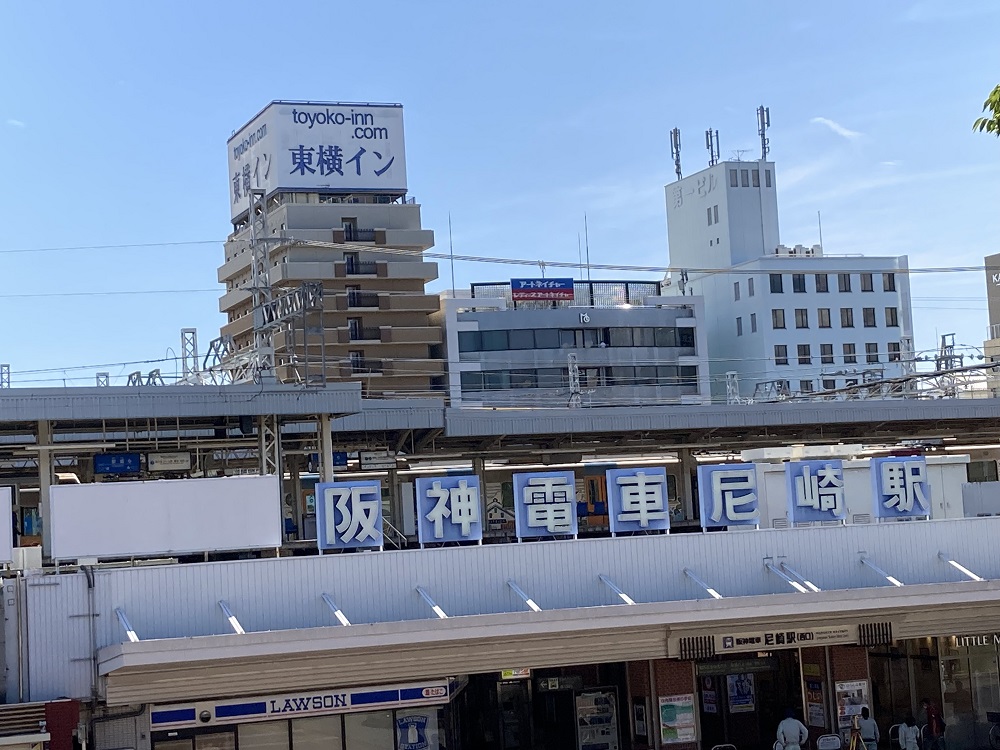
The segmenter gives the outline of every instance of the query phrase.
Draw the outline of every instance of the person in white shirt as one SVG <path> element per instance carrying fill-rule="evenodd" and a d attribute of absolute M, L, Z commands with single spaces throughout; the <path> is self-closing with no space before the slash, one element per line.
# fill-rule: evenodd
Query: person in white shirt
<path fill-rule="evenodd" d="M 899 731 L 899 743 L 902 750 L 919 750 L 920 746 L 920 731 L 913 714 L 907 716 Z"/>
<path fill-rule="evenodd" d="M 793 709 L 789 709 L 786 713 L 786 718 L 779 723 L 777 730 L 777 740 L 781 743 L 784 750 L 801 750 L 801 747 L 808 741 L 808 730 L 802 723 L 795 718 L 795 713 Z"/>
<path fill-rule="evenodd" d="M 866 706 L 861 708 L 861 717 L 859 721 L 859 729 L 863 742 L 868 750 L 876 750 L 880 736 L 878 727 L 876 723 L 870 716 L 869 708 Z"/>

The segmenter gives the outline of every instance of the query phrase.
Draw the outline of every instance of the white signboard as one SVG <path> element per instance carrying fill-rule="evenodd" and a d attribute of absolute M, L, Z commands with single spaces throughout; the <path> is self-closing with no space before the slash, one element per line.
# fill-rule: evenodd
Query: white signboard
<path fill-rule="evenodd" d="M 297 190 L 333 189 L 357 192 L 406 193 L 406 180 L 402 106 L 397 104 L 313 103 L 306 102 L 274 101 L 228 140 L 229 188 L 231 211 L 233 218 L 249 208 L 248 196 L 251 189 L 262 189 L 268 194 L 280 189 Z"/>
<path fill-rule="evenodd" d="M 858 638 L 857 625 L 804 628 L 791 627 L 779 630 L 740 632 L 714 636 L 716 653 L 771 650 L 775 649 L 840 644 L 855 644 Z"/>
<path fill-rule="evenodd" d="M 362 470 L 387 470 L 396 468 L 396 454 L 391 451 L 359 451 L 359 465 Z"/>
<path fill-rule="evenodd" d="M 282 516 L 278 479 L 274 476 L 241 476 L 241 477 L 56 485 L 51 488 L 51 557 L 60 561 L 86 557 L 107 558 L 195 553 L 210 550 L 232 550 L 277 547 L 282 543 Z"/>
<path fill-rule="evenodd" d="M 191 467 L 191 454 L 187 452 L 170 452 L 168 453 L 149 453 L 147 456 L 147 467 L 150 472 L 190 471 Z"/>
<path fill-rule="evenodd" d="M 0 531 L 0 562 L 8 563 L 13 561 L 13 547 L 14 543 L 13 534 L 13 488 L 9 486 L 0 487 L 0 513 L 7 521 L 3 525 L 4 531 Z"/>

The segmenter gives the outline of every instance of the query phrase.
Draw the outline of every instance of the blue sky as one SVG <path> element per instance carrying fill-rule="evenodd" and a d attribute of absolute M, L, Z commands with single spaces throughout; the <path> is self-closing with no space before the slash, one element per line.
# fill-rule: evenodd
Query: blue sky
<path fill-rule="evenodd" d="M 682 128 L 686 174 L 706 165 L 703 131 L 719 128 L 722 156 L 757 147 L 755 108 L 764 102 L 771 110 L 771 157 L 776 161 L 783 243 L 816 243 L 816 212 L 821 209 L 827 253 L 908 254 L 912 268 L 981 266 L 984 255 L 1000 250 L 1000 140 L 970 132 L 983 100 L 1000 78 L 1000 4 L 992 0 L 809 3 L 591 2 L 385 2 L 376 3 L 128 2 L 2 3 L 0 65 L 0 202 L 5 229 L 0 235 L 1 362 L 11 363 L 15 385 L 92 384 L 93 370 L 72 369 L 80 365 L 136 362 L 175 356 L 181 327 L 198 327 L 202 351 L 219 330 L 217 270 L 229 228 L 226 139 L 272 98 L 404 103 L 409 187 L 444 252 L 450 211 L 458 254 L 575 261 L 586 212 L 593 262 L 667 265 L 663 185 L 673 179 L 668 130 Z M 980 346 L 986 330 L 985 285 L 981 272 L 918 274 L 913 279 L 917 349 L 933 348 L 938 333 L 955 332 L 958 342 Z M 459 263 L 457 284 L 514 276 L 506 266 Z M 175 364 L 100 366 L 115 376 L 159 366 L 170 376 Z M 42 250 L 96 245 L 135 245 L 122 249 Z M 189 290 L 170 294 L 103 294 L 146 290 Z M 434 289 L 450 286 L 447 263 Z"/>

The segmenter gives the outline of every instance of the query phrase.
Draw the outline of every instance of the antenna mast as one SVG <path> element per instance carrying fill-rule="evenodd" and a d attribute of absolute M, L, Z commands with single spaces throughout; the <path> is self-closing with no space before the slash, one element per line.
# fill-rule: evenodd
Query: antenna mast
<path fill-rule="evenodd" d="M 720 155 L 719 146 L 719 134 L 717 129 L 713 131 L 710 127 L 705 133 L 706 139 L 706 149 L 710 152 L 709 167 L 714 166 L 718 164 Z"/>
<path fill-rule="evenodd" d="M 678 180 L 682 179 L 681 160 L 680 155 L 681 151 L 680 128 L 675 128 L 670 131 L 671 139 L 671 153 L 674 161 L 675 171 Z"/>
<path fill-rule="evenodd" d="M 761 160 L 766 160 L 770 150 L 769 145 L 769 140 L 766 134 L 769 127 L 770 127 L 769 108 L 762 105 L 757 109 L 758 127 L 758 131 L 761 142 Z"/>

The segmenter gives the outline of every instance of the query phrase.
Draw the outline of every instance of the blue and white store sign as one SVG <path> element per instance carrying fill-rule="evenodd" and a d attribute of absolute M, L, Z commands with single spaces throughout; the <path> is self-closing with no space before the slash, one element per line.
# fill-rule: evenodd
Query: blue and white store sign
<path fill-rule="evenodd" d="M 446 704 L 459 687 L 454 681 L 439 680 L 423 683 L 274 695 L 240 699 L 157 706 L 151 707 L 150 718 L 152 731 L 179 729 L 218 724 L 230 724 L 375 710 Z"/>
<path fill-rule="evenodd" d="M 702 527 L 706 529 L 733 526 L 755 526 L 759 524 L 760 514 L 756 464 L 718 464 L 698 466 L 699 499 Z"/>
<path fill-rule="evenodd" d="M 93 456 L 93 468 L 95 474 L 138 474 L 141 470 L 141 458 L 139 453 L 101 453 Z"/>
<path fill-rule="evenodd" d="M 555 472 L 513 473 L 513 485 L 516 535 L 519 540 L 523 538 L 547 538 L 571 535 L 576 536 L 578 529 L 576 509 L 575 474 L 570 471 L 553 471 Z"/>
<path fill-rule="evenodd" d="M 421 544 L 441 542 L 481 541 L 483 534 L 479 476 L 474 475 L 463 475 L 415 479 L 418 536 Z"/>
<path fill-rule="evenodd" d="M 846 514 L 843 462 L 839 460 L 811 460 L 790 462 L 785 465 L 786 485 L 790 522 L 795 523 L 842 520 Z"/>
<path fill-rule="evenodd" d="M 666 469 L 658 467 L 643 467 L 641 468 L 613 469 L 606 471 L 607 494 L 609 505 L 609 523 L 612 534 L 627 532 L 669 531 L 669 516 Z"/>
<path fill-rule="evenodd" d="M 926 459 L 922 456 L 875 458 L 871 460 L 871 478 L 874 497 L 874 512 L 878 518 L 910 518 L 930 516 L 931 492 L 927 474 Z"/>
<path fill-rule="evenodd" d="M 383 548 L 383 528 L 381 483 L 378 479 L 365 481 L 321 483 L 316 485 L 316 500 L 318 549 L 323 550 L 332 549 Z"/>

